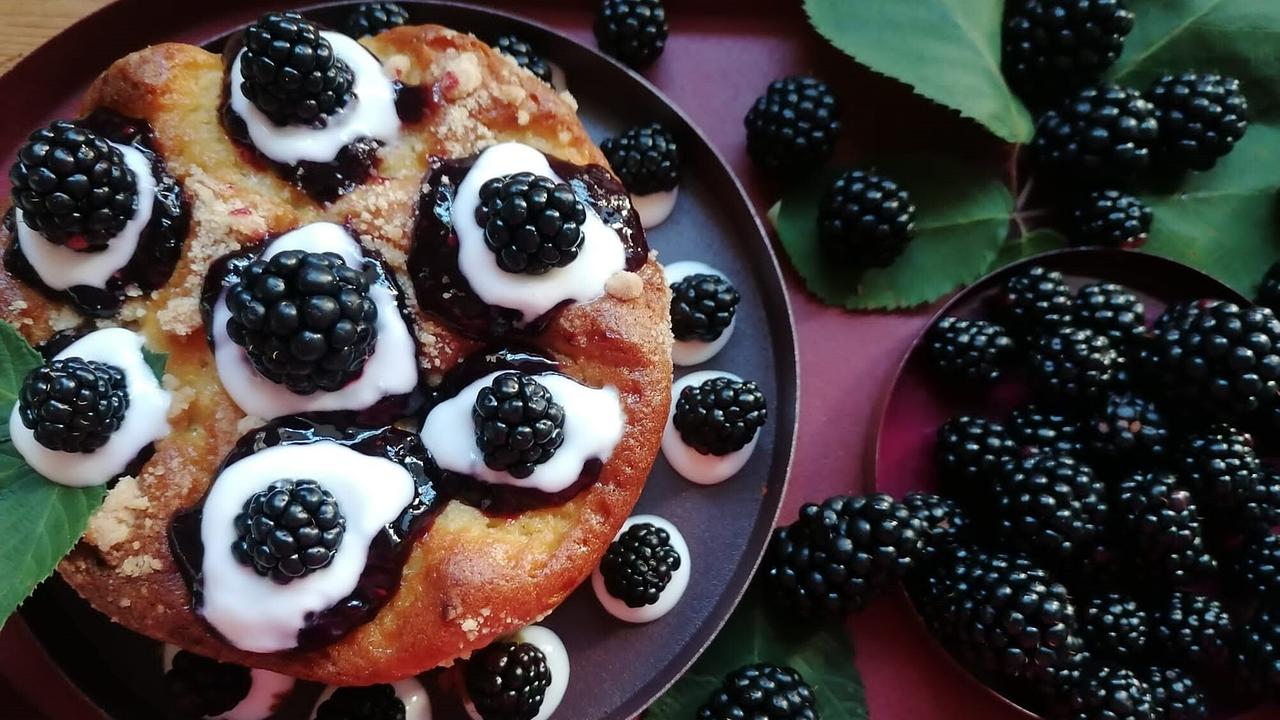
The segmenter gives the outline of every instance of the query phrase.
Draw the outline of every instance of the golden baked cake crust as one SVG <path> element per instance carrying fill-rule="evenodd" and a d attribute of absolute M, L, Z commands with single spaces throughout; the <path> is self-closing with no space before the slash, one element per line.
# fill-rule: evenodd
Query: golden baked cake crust
<path fill-rule="evenodd" d="M 347 223 L 394 268 L 413 315 L 423 369 L 435 381 L 476 346 L 420 312 L 405 267 L 418 191 L 430 155 L 462 158 L 498 141 L 517 140 L 569 162 L 607 164 L 575 116 L 575 103 L 473 37 L 438 26 L 399 27 L 363 41 L 405 85 L 426 87 L 423 118 L 381 151 L 377 177 L 327 207 L 318 204 L 233 144 L 218 120 L 224 68 L 220 57 L 193 46 L 164 43 L 116 61 L 90 88 L 82 110 L 108 108 L 151 124 L 156 148 L 185 189 L 192 204 L 192 226 L 178 267 L 165 289 L 130 297 L 118 319 L 103 324 L 124 324 L 143 332 L 151 349 L 170 353 L 163 384 L 174 394 L 170 435 L 157 443 L 155 455 L 137 476 L 121 479 L 93 519 L 85 539 L 59 567 L 62 576 L 95 607 L 135 631 L 211 657 L 334 684 L 365 684 L 401 678 L 464 657 L 495 637 L 544 617 L 589 575 L 638 498 L 652 464 L 667 417 L 671 376 L 668 287 L 653 257 L 639 271 L 610 277 L 606 296 L 566 308 L 534 342 L 560 361 L 565 373 L 592 385 L 618 387 L 627 420 L 625 434 L 595 483 L 563 505 L 495 518 L 453 500 L 409 555 L 400 589 L 374 619 L 327 648 L 262 655 L 236 650 L 217 636 L 191 610 L 189 594 L 168 547 L 167 528 L 173 514 L 200 501 L 219 463 L 241 435 L 261 422 L 244 416 L 220 387 L 197 303 L 210 262 L 248 243 L 317 219 Z M 6 273 L 0 273 L 0 308 L 33 344 L 84 322 L 72 309 L 49 301 Z M 13 241 L 0 229 L 0 244 Z"/>

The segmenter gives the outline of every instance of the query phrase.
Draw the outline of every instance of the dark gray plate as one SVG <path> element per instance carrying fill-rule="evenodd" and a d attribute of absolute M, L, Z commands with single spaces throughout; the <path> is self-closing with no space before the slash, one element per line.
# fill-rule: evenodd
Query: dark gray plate
<path fill-rule="evenodd" d="M 441 23 L 489 39 L 510 31 L 523 36 L 564 69 L 586 127 L 597 141 L 630 125 L 659 119 L 678 135 L 685 169 L 676 213 L 648 236 L 663 261 L 701 260 L 731 275 L 744 296 L 734 336 L 721 354 L 705 365 L 757 380 L 769 399 L 771 416 L 751 463 L 736 477 L 718 486 L 699 487 L 678 477 L 660 457 L 636 512 L 662 515 L 680 527 L 691 548 L 694 578 L 683 600 L 669 615 L 652 624 L 630 627 L 601 610 L 587 583 L 545 621 L 567 644 L 573 669 L 568 693 L 556 718 L 625 720 L 639 713 L 695 660 L 733 610 L 758 563 L 778 511 L 792 455 L 797 397 L 796 353 L 790 312 L 779 268 L 760 223 L 735 177 L 698 129 L 646 81 L 598 52 L 541 26 L 489 10 L 447 3 L 408 3 L 415 23 Z M 55 662 L 91 700 L 113 717 L 154 717 L 160 713 L 154 699 L 160 664 L 155 644 L 111 625 L 55 580 L 24 605 L 22 613 Z M 261 3 L 224 1 L 215 14 L 204 3 L 126 0 L 93 18 L 97 32 L 92 55 L 113 58 L 147 42 L 219 38 L 263 10 Z M 53 59 L 79 55 L 78 27 L 43 46 L 0 81 L 0 88 L 41 88 L 35 95 L 46 101 L 41 112 L 24 112 L 20 123 L 0 117 L 0 149 L 16 147 L 31 128 L 70 106 L 73 94 L 49 94 L 49 87 L 76 88 L 106 66 L 77 66 L 85 78 L 68 78 L 72 68 Z M 439 719 L 465 718 L 437 676 L 427 675 Z M 309 15 L 335 26 L 343 13 L 333 6 L 315 6 Z M 129 21 L 140 12 L 150 19 L 144 32 Z M 317 689 L 307 687 L 296 702 L 301 708 Z M 112 31 L 126 23 L 134 25 L 119 35 Z"/>

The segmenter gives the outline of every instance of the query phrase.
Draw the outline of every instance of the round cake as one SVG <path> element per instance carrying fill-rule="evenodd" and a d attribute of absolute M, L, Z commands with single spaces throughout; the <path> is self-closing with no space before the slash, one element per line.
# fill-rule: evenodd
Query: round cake
<path fill-rule="evenodd" d="M 222 55 L 184 44 L 156 45 L 118 60 L 88 89 L 79 118 L 38 131 L 15 160 L 16 204 L 5 215 L 0 300 L 3 316 L 46 356 L 46 383 L 14 415 L 48 410 L 39 391 L 74 376 L 127 408 L 119 425 L 53 440 L 46 425 L 32 425 L 29 463 L 72 484 L 92 484 L 80 468 L 109 450 L 124 459 L 91 482 L 110 482 L 106 501 L 58 572 L 92 606 L 132 630 L 208 657 L 340 686 L 388 682 L 453 662 L 547 615 L 590 575 L 632 511 L 659 448 L 671 401 L 670 292 L 626 193 L 576 117 L 574 100 L 472 36 L 431 25 L 394 28 L 357 41 L 286 14 L 271 14 L 231 40 Z M 57 153 L 86 160 L 92 191 L 107 199 L 90 210 L 65 171 Z M 138 350 L 168 355 L 156 388 L 129 373 Z M 163 393 L 168 412 L 137 419 Z M 101 369 L 121 365 L 124 381 Z"/>

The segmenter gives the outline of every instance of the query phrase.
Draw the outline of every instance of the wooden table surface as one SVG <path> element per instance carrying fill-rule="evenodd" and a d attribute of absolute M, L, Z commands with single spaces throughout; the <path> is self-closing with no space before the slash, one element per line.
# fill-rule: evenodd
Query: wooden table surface
<path fill-rule="evenodd" d="M 109 0 L 0 0 L 0 73 L 5 72 L 27 53 L 70 24 L 109 2 Z"/>

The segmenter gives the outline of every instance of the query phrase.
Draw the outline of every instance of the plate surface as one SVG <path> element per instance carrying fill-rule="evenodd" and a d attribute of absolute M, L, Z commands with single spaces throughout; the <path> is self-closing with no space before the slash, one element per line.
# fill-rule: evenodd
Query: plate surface
<path fill-rule="evenodd" d="M 731 277 L 744 295 L 734 336 L 719 356 L 692 370 L 723 369 L 759 382 L 770 402 L 770 418 L 751 463 L 738 475 L 719 486 L 699 487 L 676 476 L 664 459 L 659 457 L 636 512 L 661 515 L 680 527 L 690 545 L 695 579 L 675 611 L 652 625 L 628 626 L 604 613 L 585 584 L 543 623 L 557 631 L 568 645 L 573 670 L 568 693 L 556 718 L 624 720 L 636 715 L 691 664 L 732 611 L 758 562 L 778 510 L 792 457 L 797 393 L 795 341 L 782 276 L 759 221 L 731 172 L 699 131 L 647 82 L 594 50 L 518 18 L 470 6 L 425 2 L 407 3 L 414 23 L 438 23 L 490 38 L 509 31 L 522 35 L 565 70 L 568 88 L 579 101 L 583 122 L 596 141 L 632 125 L 657 119 L 673 129 L 680 143 L 684 172 L 678 204 L 672 218 L 649 233 L 649 241 L 665 261 L 700 260 L 719 268 Z M 49 582 L 21 611 L 33 631 L 72 682 L 112 717 L 155 716 L 159 658 L 157 645 L 105 622 L 59 582 Z M 230 1 L 212 18 L 207 4 L 189 2 L 190 10 L 156 0 L 143 38 L 135 28 L 121 34 L 101 33 L 90 56 L 107 58 L 93 72 L 137 45 L 175 38 L 216 47 L 221 37 L 259 14 L 264 5 Z M 17 120 L 0 118 L 0 148 L 9 156 L 31 128 L 74 107 L 78 94 L 51 91 L 49 81 L 36 68 L 37 55 L 60 57 L 79 41 L 77 27 L 50 42 L 0 80 L 0 85 L 44 103 Z M 445 672 L 426 675 L 441 720 L 463 719 Z M 344 12 L 335 6 L 316 6 L 306 12 L 318 20 L 334 25 Z M 319 688 L 309 687 L 299 694 L 299 707 L 305 707 Z M 147 4 L 129 0 L 122 4 L 137 7 Z"/>
<path fill-rule="evenodd" d="M 914 491 L 936 492 L 935 438 L 938 427 L 954 415 L 971 414 L 1001 418 L 1026 399 L 1025 380 L 1016 372 L 991 387 L 967 388 L 939 379 L 929 357 L 923 333 L 944 315 L 978 318 L 991 317 L 987 304 L 1008 278 L 1034 264 L 1061 272 L 1072 289 L 1095 282 L 1116 282 L 1130 289 L 1144 303 L 1148 325 L 1171 303 L 1202 298 L 1216 298 L 1249 305 L 1250 301 L 1216 279 L 1180 263 L 1143 252 L 1092 248 L 1054 251 L 1019 261 L 981 279 L 944 304 L 910 347 L 887 395 L 873 445 L 871 476 L 875 491 L 899 497 Z M 1040 717 L 1000 695 L 1015 714 L 1028 719 Z M 1215 712 L 1213 718 L 1231 717 L 1231 712 Z M 936 652 L 946 653 L 939 645 Z"/>

